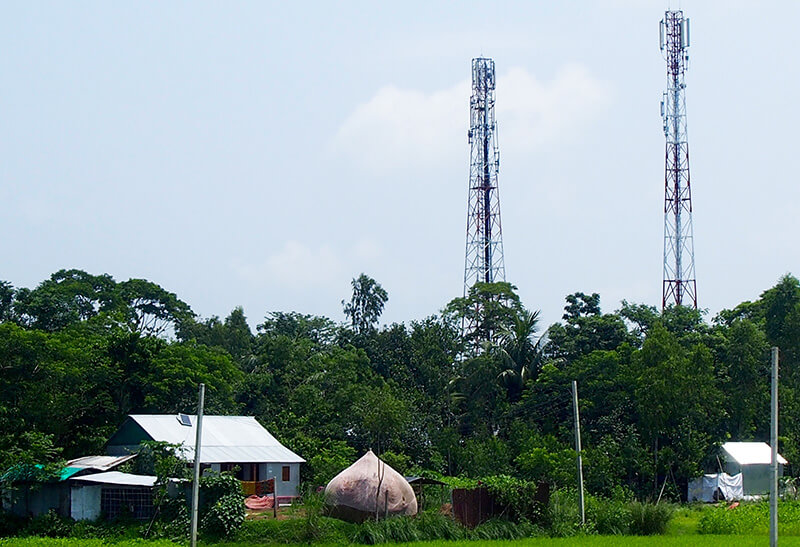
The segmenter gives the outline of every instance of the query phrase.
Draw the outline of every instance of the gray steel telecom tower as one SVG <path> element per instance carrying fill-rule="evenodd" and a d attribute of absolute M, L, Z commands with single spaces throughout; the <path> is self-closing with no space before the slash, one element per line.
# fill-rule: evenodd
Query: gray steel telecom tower
<path fill-rule="evenodd" d="M 472 60 L 472 92 L 470 100 L 470 127 L 468 133 L 470 149 L 470 166 L 464 282 L 464 296 L 476 282 L 492 283 L 505 280 L 505 275 L 498 184 L 499 154 L 496 135 L 495 104 L 495 67 L 493 59 L 476 58 Z M 474 310 L 473 318 L 465 321 L 462 327 L 464 335 L 475 335 L 476 320 L 480 315 L 480 310 Z M 478 347 L 481 341 L 472 336 L 474 347 Z"/>
<path fill-rule="evenodd" d="M 689 19 L 684 17 L 682 11 L 667 11 L 660 25 L 660 46 L 667 63 L 667 89 L 663 96 L 661 108 L 666 140 L 664 230 L 664 253 L 662 299 L 662 309 L 670 305 L 697 307 L 691 196 L 684 74 L 688 60 L 689 34 Z"/>

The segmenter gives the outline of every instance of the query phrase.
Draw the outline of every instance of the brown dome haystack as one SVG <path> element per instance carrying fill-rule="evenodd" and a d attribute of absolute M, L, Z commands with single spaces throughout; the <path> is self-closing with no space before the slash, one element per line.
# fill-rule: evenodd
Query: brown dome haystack
<path fill-rule="evenodd" d="M 325 500 L 331 516 L 350 522 L 362 522 L 370 518 L 400 515 L 414 516 L 417 512 L 417 500 L 412 488 L 405 478 L 381 460 L 371 450 L 362 457 L 331 480 L 325 488 Z"/>

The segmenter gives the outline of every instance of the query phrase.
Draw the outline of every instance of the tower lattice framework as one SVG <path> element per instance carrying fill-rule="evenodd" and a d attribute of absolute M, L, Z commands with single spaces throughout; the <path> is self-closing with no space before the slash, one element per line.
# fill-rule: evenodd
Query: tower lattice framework
<path fill-rule="evenodd" d="M 499 154 L 496 131 L 495 106 L 495 65 L 492 59 L 476 58 L 472 60 L 472 92 L 470 100 L 470 127 L 468 133 L 470 149 L 470 165 L 464 282 L 464 296 L 476 282 L 491 283 L 505 281 L 505 274 L 498 184 Z M 475 338 L 477 318 L 481 315 L 481 310 L 476 308 L 462 326 L 463 333 L 473 339 L 473 345 L 478 347 L 482 341 Z"/>
<path fill-rule="evenodd" d="M 662 309 L 672 304 L 697 307 L 691 193 L 684 75 L 687 68 L 689 40 L 689 19 L 685 18 L 682 11 L 667 11 L 660 25 L 660 42 L 667 66 L 667 89 L 664 94 L 661 106 L 666 141 L 665 170 L 664 243 Z"/>

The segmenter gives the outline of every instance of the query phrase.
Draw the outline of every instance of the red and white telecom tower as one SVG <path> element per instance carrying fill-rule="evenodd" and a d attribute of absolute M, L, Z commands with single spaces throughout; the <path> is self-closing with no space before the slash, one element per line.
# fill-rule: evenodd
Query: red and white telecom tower
<path fill-rule="evenodd" d="M 499 156 L 496 134 L 495 105 L 495 65 L 493 60 L 488 58 L 474 58 L 472 62 L 472 92 L 470 100 L 470 127 L 468 133 L 470 149 L 470 164 L 464 280 L 464 297 L 468 294 L 471 287 L 476 283 L 492 283 L 505 281 L 505 273 L 498 184 Z M 475 338 L 476 320 L 482 310 L 474 310 L 473 319 L 465 320 L 461 330 L 463 334 Z M 478 352 L 481 340 L 473 340 L 473 352 Z"/>
<path fill-rule="evenodd" d="M 662 309 L 670 305 L 697 307 L 692 218 L 692 208 L 689 163 L 684 76 L 688 60 L 689 34 L 689 18 L 684 18 L 682 10 L 666 12 L 660 26 L 660 46 L 667 63 L 667 89 L 664 93 L 661 108 L 666 140 L 665 179 L 663 287 L 662 298 Z"/>

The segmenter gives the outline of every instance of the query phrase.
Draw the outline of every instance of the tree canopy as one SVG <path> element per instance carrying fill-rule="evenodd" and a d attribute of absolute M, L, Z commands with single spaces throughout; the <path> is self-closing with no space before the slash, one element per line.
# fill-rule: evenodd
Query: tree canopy
<path fill-rule="evenodd" d="M 586 480 L 591 491 L 605 495 L 622 486 L 644 498 L 666 485 L 667 496 L 678 497 L 691 477 L 715 467 L 715 449 L 723 441 L 769 439 L 769 346 L 781 348 L 781 451 L 791 463 L 800 456 L 800 281 L 787 274 L 756 300 L 733 305 L 708 322 L 701 311 L 676 306 L 665 309 L 623 301 L 617 311 L 604 313 L 598 293 L 576 292 L 566 296 L 562 321 L 544 328 L 536 311 L 525 307 L 511 283 L 476 284 L 467 294 L 444 305 L 441 313 L 419 321 L 377 326 L 389 294 L 365 273 L 353 279 L 350 299 L 342 301 L 346 322 L 289 311 L 266 311 L 253 331 L 243 309 L 235 306 L 226 317 L 198 318 L 180 297 L 150 280 L 117 281 L 107 274 L 96 275 L 78 270 L 60 270 L 31 290 L 0 283 L 0 465 L 45 463 L 98 452 L 128 413 L 194 412 L 197 383 L 206 383 L 208 413 L 254 415 L 281 441 L 305 457 L 304 479 L 321 484 L 367 448 L 383 451 L 403 472 L 450 474 L 476 478 L 501 473 L 567 486 L 574 482 L 570 382 L 579 382 Z"/>

